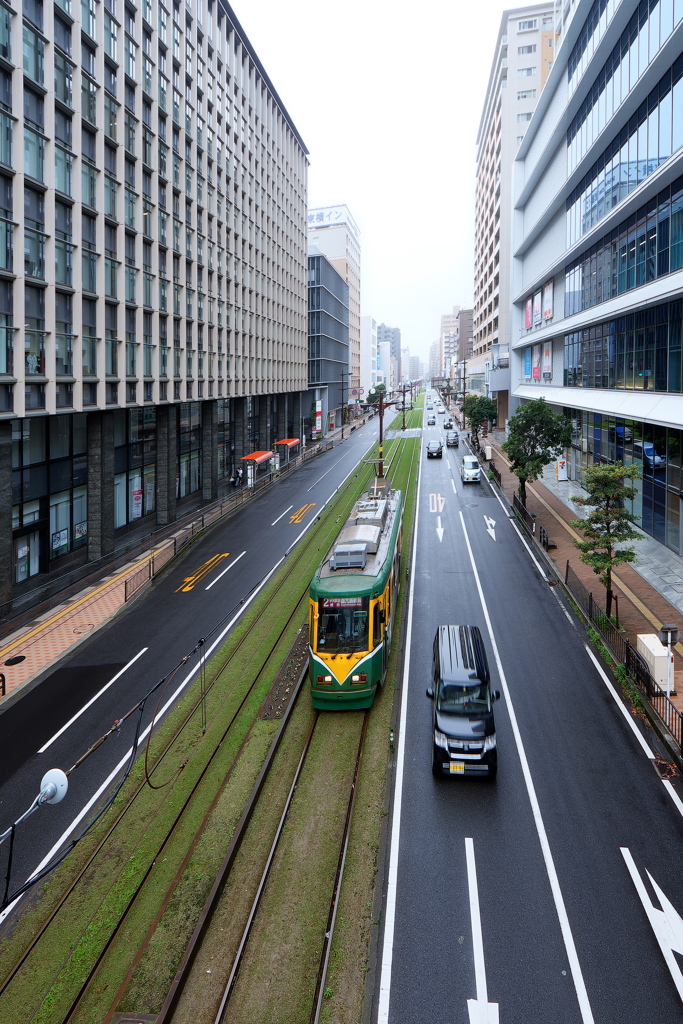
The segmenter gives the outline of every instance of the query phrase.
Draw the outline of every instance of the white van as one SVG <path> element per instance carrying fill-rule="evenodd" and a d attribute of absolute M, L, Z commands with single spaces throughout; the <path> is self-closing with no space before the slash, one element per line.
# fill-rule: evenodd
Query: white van
<path fill-rule="evenodd" d="M 480 482 L 481 468 L 477 458 L 471 455 L 466 455 L 463 459 L 460 470 L 463 483 L 472 482 Z"/>

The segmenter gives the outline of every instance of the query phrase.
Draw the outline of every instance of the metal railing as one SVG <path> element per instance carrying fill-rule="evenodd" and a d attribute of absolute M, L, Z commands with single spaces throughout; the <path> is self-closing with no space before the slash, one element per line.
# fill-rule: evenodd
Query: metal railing
<path fill-rule="evenodd" d="M 521 501 L 516 493 L 513 496 L 512 506 L 515 512 L 525 525 L 531 534 L 535 536 L 536 528 L 536 515 L 529 512 Z"/>
<path fill-rule="evenodd" d="M 502 490 L 502 475 L 495 465 L 492 459 L 489 463 L 489 468 L 499 488 Z"/>

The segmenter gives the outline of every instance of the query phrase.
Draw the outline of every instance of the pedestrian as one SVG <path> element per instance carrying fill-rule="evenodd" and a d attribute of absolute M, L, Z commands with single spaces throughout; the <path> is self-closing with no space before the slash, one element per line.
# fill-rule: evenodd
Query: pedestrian
<path fill-rule="evenodd" d="M 243 472 L 242 466 L 237 469 L 237 486 L 241 486 L 242 482 Z"/>

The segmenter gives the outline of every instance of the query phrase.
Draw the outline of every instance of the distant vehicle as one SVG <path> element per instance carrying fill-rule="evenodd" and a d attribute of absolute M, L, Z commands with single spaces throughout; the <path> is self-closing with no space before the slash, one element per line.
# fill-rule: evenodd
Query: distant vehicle
<path fill-rule="evenodd" d="M 431 440 L 427 445 L 427 458 L 442 458 L 442 443 L 437 440 Z"/>
<path fill-rule="evenodd" d="M 449 417 L 450 418 L 446 419 L 443 425 L 445 430 L 449 430 L 453 429 L 453 422 L 451 418 Z"/>
<path fill-rule="evenodd" d="M 433 414 L 428 417 L 427 422 L 427 426 L 432 426 L 436 425 L 436 419 L 434 415 Z"/>
<path fill-rule="evenodd" d="M 633 443 L 633 452 L 634 458 L 642 460 L 643 464 L 649 468 L 663 468 L 666 464 L 666 458 L 658 454 L 653 443 L 646 441 L 637 441 Z"/>
<path fill-rule="evenodd" d="M 446 436 L 446 443 L 448 447 L 459 447 L 459 435 L 457 431 L 449 431 Z"/>
<path fill-rule="evenodd" d="M 463 483 L 472 482 L 480 482 L 481 469 L 478 460 L 475 456 L 466 455 L 463 460 L 460 470 Z"/>
<path fill-rule="evenodd" d="M 441 407 L 438 407 L 437 411 L 439 415 L 443 415 L 445 414 L 445 410 L 443 406 L 439 406 Z"/>
<path fill-rule="evenodd" d="M 433 405 L 431 402 L 426 404 L 428 405 L 426 406 L 427 410 L 431 410 L 433 409 Z"/>
<path fill-rule="evenodd" d="M 433 644 L 432 681 L 425 694 L 433 701 L 432 768 L 434 775 L 474 775 L 495 778 L 497 770 L 497 750 L 493 703 L 501 697 L 498 690 L 492 692 L 490 686 L 490 672 L 486 652 L 480 630 L 475 626 L 442 625 L 437 628 Z"/>

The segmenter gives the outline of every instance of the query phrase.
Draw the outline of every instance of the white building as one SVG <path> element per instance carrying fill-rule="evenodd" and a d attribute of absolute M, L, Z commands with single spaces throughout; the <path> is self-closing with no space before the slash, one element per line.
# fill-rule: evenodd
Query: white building
<path fill-rule="evenodd" d="M 508 414 L 509 370 L 509 287 L 512 213 L 511 168 L 553 64 L 555 53 L 554 2 L 535 4 L 506 11 L 502 14 L 477 141 L 477 169 L 475 215 L 475 263 L 473 341 L 471 356 L 458 355 L 458 361 L 467 362 L 467 390 L 495 395 L 498 402 L 498 422 L 503 423 Z"/>
<path fill-rule="evenodd" d="M 359 387 L 363 389 L 362 397 L 367 398 L 370 388 L 381 381 L 379 361 L 379 351 L 377 339 L 377 323 L 371 316 L 363 316 L 360 320 L 360 382 Z"/>
<path fill-rule="evenodd" d="M 517 401 L 543 396 L 573 421 L 570 476 L 580 479 L 583 467 L 596 460 L 636 462 L 643 472 L 633 509 L 643 530 L 679 554 L 683 554 L 681 457 L 683 450 L 683 409 L 681 357 L 683 310 L 683 8 L 672 0 L 637 5 L 608 0 L 578 0 L 562 32 L 555 63 L 521 145 L 515 165 L 512 288 L 512 387 Z"/>

